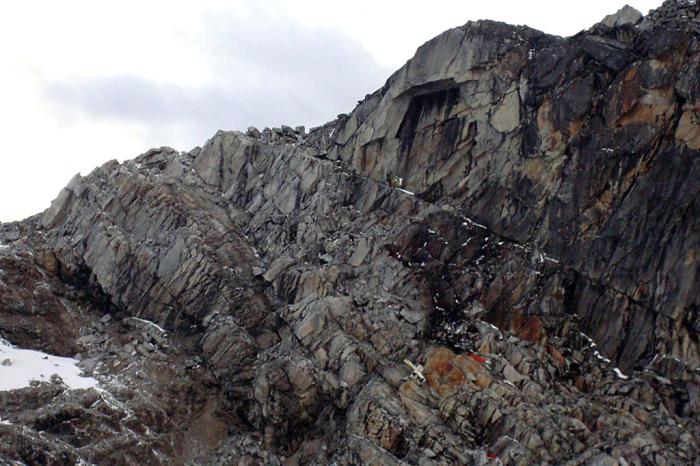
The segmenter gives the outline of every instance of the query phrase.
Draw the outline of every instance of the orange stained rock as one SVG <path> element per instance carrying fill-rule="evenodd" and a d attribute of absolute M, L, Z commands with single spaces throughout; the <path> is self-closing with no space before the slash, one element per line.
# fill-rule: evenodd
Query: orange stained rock
<path fill-rule="evenodd" d="M 476 385 L 483 389 L 487 388 L 491 385 L 492 381 L 492 378 L 486 373 L 479 373 L 476 377 Z"/>
<path fill-rule="evenodd" d="M 566 365 L 566 361 L 562 353 L 553 346 L 550 345 L 548 349 L 550 355 L 557 366 L 561 368 L 565 366 Z"/>
<path fill-rule="evenodd" d="M 453 360 L 453 364 L 459 368 L 465 375 L 469 376 L 473 376 L 468 378 L 472 379 L 478 373 L 485 371 L 485 369 L 481 363 L 473 358 L 469 355 L 459 355 Z"/>
<path fill-rule="evenodd" d="M 487 354 L 491 353 L 491 351 L 490 344 L 488 340 L 484 339 L 484 340 L 481 344 L 478 349 L 478 352 L 483 354 Z"/>
<path fill-rule="evenodd" d="M 442 396 L 467 383 L 471 380 L 477 382 L 477 374 L 483 374 L 477 386 L 484 388 L 490 385 L 491 380 L 487 370 L 479 361 L 467 354 L 462 355 L 458 355 L 446 348 L 439 348 L 432 351 L 429 355 L 426 362 L 424 373 L 428 384 Z"/>
<path fill-rule="evenodd" d="M 521 339 L 537 343 L 541 341 L 546 335 L 543 323 L 539 317 L 534 315 L 524 316 L 519 313 L 515 313 L 512 320 L 511 327 L 513 333 Z"/>

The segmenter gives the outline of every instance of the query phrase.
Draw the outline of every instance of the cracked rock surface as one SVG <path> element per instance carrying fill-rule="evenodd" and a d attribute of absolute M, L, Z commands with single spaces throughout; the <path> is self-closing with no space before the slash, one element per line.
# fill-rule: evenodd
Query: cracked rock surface
<path fill-rule="evenodd" d="M 698 263 L 700 248 L 700 8 L 694 2 L 671 0 L 645 18 L 629 7 L 571 38 L 553 37 L 528 28 L 481 20 L 450 30 L 424 44 L 409 62 L 351 112 L 319 128 L 249 128 L 245 133 L 220 131 L 201 147 L 185 153 L 162 146 L 125 163 L 110 161 L 86 176 L 76 175 L 44 213 L 0 228 L 0 336 L 16 346 L 79 359 L 82 370 L 99 381 L 98 388 L 71 390 L 58 379 L 0 393 L 0 461 L 11 464 L 428 465 L 477 464 L 661 465 L 694 464 L 700 454 L 700 291 Z"/>

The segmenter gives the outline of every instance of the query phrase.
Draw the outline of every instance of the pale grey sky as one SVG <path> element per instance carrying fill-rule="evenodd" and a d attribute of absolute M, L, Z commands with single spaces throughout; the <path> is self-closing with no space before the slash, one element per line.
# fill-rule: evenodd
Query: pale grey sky
<path fill-rule="evenodd" d="M 418 46 L 444 30 L 478 19 L 492 19 L 530 26 L 556 35 L 573 35 L 628 3 L 644 13 L 659 6 L 662 0 L 595 0 L 581 1 L 463 0 L 402 1 L 356 0 L 352 2 L 329 0 L 201 0 L 196 2 L 172 0 L 97 2 L 90 0 L 0 2 L 0 102 L 0 127 L 3 135 L 0 156 L 0 221 L 17 220 L 42 211 L 76 172 L 86 173 L 109 159 L 131 159 L 151 147 L 167 145 L 184 151 L 201 144 L 218 129 L 244 129 L 248 126 L 317 125 L 353 109 L 355 102 L 382 85 L 389 75 L 411 57 Z"/>

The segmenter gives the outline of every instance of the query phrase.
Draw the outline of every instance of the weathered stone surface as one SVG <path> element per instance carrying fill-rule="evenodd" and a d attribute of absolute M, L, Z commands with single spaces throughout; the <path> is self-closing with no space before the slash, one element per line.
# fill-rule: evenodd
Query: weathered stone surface
<path fill-rule="evenodd" d="M 698 304 L 697 223 L 682 212 L 696 212 L 699 187 L 693 174 L 699 169 L 693 102 L 697 102 L 698 90 L 689 75 L 673 73 L 695 67 L 677 58 L 659 59 L 661 53 L 634 44 L 652 44 L 667 36 L 678 50 L 688 50 L 697 62 L 697 38 L 690 30 L 670 30 L 664 21 L 695 23 L 697 4 L 668 2 L 654 16 L 659 18 L 649 31 L 631 30 L 626 35 L 598 28 L 565 40 L 546 37 L 532 30 L 483 21 L 452 30 L 429 42 L 376 93 L 368 97 L 340 126 L 330 157 L 348 162 L 361 174 L 379 181 L 391 176 L 403 178 L 405 189 L 427 200 L 441 200 L 467 213 L 496 233 L 520 242 L 527 242 L 576 272 L 578 278 L 567 289 L 576 296 L 571 310 L 582 318 L 586 328 L 622 366 L 629 367 L 659 351 L 700 363 L 700 352 L 686 319 Z M 628 7 L 613 19 L 616 27 L 637 19 Z M 663 248 L 670 248 L 671 256 L 688 259 L 671 263 L 660 258 Z M 619 321 L 616 331 L 607 325 L 610 312 Z M 669 343 L 673 341 L 686 340 L 689 344 L 679 346 Z M 502 41 L 491 40 L 494 35 L 510 38 Z M 669 333 L 652 330 L 662 325 Z M 675 131 L 676 139 L 663 136 Z M 682 98 L 673 90 L 684 89 Z M 689 109 L 679 113 L 680 104 Z"/>
<path fill-rule="evenodd" d="M 642 13 L 628 5 L 626 5 L 616 13 L 606 16 L 601 23 L 611 28 L 626 25 L 634 25 L 641 21 L 643 17 Z"/>
<path fill-rule="evenodd" d="M 0 462 L 20 461 L 31 464 L 422 464 L 559 464 L 691 464 L 699 455 L 698 250 L 700 172 L 696 115 L 700 98 L 696 4 L 671 1 L 642 21 L 628 8 L 570 39 L 551 37 L 532 29 L 481 20 L 446 32 L 422 46 L 413 58 L 352 112 L 307 133 L 301 126 L 219 133 L 189 154 L 162 147 L 119 165 L 115 160 L 72 180 L 44 214 L 0 228 L 0 336 L 17 345 L 80 358 L 83 369 L 100 381 L 102 391 L 70 391 L 58 380 L 0 394 Z"/>

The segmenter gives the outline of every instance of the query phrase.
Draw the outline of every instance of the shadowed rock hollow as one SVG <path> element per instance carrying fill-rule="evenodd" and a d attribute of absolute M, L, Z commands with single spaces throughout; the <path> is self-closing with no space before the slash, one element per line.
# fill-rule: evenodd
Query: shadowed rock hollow
<path fill-rule="evenodd" d="M 645 17 L 628 7 L 569 39 L 491 21 L 470 22 L 431 39 L 377 91 L 365 98 L 352 112 L 316 129 L 282 128 L 217 133 L 204 146 L 186 153 L 167 148 L 153 149 L 129 162 L 108 162 L 85 177 L 77 175 L 44 213 L 0 229 L 0 336 L 18 346 L 81 358 L 82 369 L 100 381 L 100 390 L 70 390 L 58 381 L 0 393 L 0 460 L 32 464 L 420 464 L 692 464 L 698 456 L 700 293 L 697 258 L 700 251 L 700 8 L 694 2 L 672 0 Z"/>

